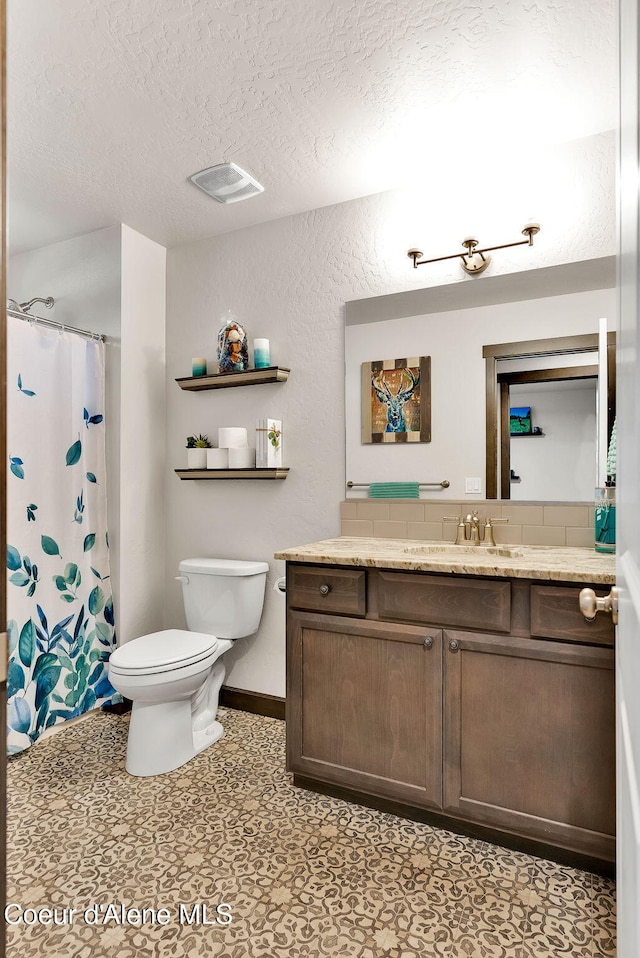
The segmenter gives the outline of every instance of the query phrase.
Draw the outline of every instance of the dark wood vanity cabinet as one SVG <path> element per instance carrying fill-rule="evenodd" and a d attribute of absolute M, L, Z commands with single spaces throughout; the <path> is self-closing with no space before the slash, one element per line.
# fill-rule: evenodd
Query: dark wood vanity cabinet
<path fill-rule="evenodd" d="M 442 708 L 441 631 L 405 625 L 391 625 L 367 620 L 292 611 L 289 616 L 287 676 L 287 731 L 289 768 L 306 776 L 427 807 L 442 808 Z"/>
<path fill-rule="evenodd" d="M 587 624 L 577 609 L 581 585 L 377 569 L 287 564 L 287 763 L 298 783 L 346 794 L 415 816 L 450 827 L 490 836 L 507 844 L 576 856 L 576 862 L 613 862 L 615 814 L 614 670 L 613 627 L 604 617 Z"/>
<path fill-rule="evenodd" d="M 446 629 L 443 634 L 444 696 L 444 809 L 447 814 L 612 861 L 615 820 L 614 652 L 610 649 Z"/>

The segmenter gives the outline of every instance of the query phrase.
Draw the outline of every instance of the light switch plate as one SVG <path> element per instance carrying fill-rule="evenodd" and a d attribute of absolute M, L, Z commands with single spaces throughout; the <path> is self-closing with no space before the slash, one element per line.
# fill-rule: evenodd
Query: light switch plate
<path fill-rule="evenodd" d="M 481 480 L 479 477 L 475 477 L 469 478 L 468 476 L 465 480 L 465 494 L 472 494 L 479 495 L 481 492 Z"/>

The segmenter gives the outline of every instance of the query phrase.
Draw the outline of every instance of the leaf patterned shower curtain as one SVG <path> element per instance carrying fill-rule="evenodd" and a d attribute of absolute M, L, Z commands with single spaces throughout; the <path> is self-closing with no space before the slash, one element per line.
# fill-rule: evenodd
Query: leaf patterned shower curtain
<path fill-rule="evenodd" d="M 106 505 L 104 394 L 104 343 L 8 317 L 7 441 L 9 460 L 7 504 L 7 536 L 9 665 L 7 694 L 8 753 L 17 753 L 29 747 L 48 728 L 94 708 L 121 700 L 108 681 L 107 662 L 115 641 L 114 614 L 110 581 Z"/>

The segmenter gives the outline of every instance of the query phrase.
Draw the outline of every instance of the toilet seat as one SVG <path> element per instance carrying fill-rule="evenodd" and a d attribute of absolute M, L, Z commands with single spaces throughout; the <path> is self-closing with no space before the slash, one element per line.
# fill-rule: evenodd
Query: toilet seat
<path fill-rule="evenodd" d="M 146 675 L 172 671 L 201 662 L 209 657 L 218 647 L 218 640 L 210 634 L 171 629 L 142 636 L 120 646 L 110 655 L 109 668 L 122 675 Z"/>

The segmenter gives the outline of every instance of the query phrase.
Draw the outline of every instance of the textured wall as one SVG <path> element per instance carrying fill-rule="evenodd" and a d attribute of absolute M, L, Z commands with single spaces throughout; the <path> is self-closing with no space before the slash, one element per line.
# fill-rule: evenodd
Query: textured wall
<path fill-rule="evenodd" d="M 432 184 L 432 197 L 417 204 L 414 189 L 386 193 L 305 213 L 168 251 L 167 293 L 168 459 L 170 467 L 185 466 L 185 437 L 195 430 L 214 434 L 219 425 L 253 425 L 257 416 L 283 418 L 285 459 L 292 471 L 285 482 L 191 482 L 168 478 L 167 627 L 184 626 L 180 589 L 170 581 L 181 558 L 200 555 L 258 558 L 270 562 L 270 584 L 284 569 L 272 559 L 274 550 L 339 533 L 339 503 L 344 494 L 344 302 L 348 300 L 447 282 L 482 282 L 482 278 L 463 278 L 457 263 L 411 270 L 405 249 L 427 238 L 433 256 L 455 251 L 466 229 L 477 227 L 483 241 L 505 242 L 515 238 L 528 216 L 535 212 L 544 226 L 532 251 L 524 248 L 497 253 L 491 271 L 507 273 L 615 253 L 614 137 L 598 136 L 574 143 L 541 157 L 536 180 L 522 179 L 519 192 L 511 168 L 500 169 L 498 158 L 492 188 L 456 178 Z M 220 313 L 230 305 L 251 336 L 270 337 L 273 361 L 292 367 L 287 384 L 185 394 L 173 380 L 190 373 L 191 356 L 205 355 L 213 362 Z M 261 627 L 257 635 L 240 641 L 226 657 L 228 685 L 280 695 L 284 693 L 284 601 L 269 589 Z M 533 210 L 527 202 L 536 194 L 539 205 Z"/>

